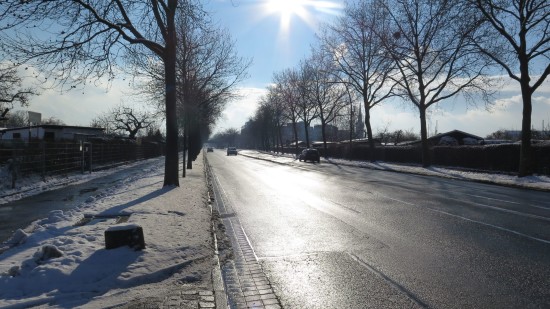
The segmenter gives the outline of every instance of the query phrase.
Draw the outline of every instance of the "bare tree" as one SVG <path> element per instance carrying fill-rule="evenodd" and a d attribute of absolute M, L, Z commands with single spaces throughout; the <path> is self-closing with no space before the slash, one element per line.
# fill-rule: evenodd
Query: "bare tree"
<path fill-rule="evenodd" d="M 389 28 L 380 34 L 385 36 L 383 41 L 386 53 L 392 57 L 399 73 L 394 79 L 397 93 L 409 100 L 418 109 L 420 116 L 423 167 L 430 166 L 429 149 L 427 138 L 426 111 L 432 106 L 455 96 L 460 93 L 468 98 L 474 93 L 479 93 L 481 98 L 488 102 L 488 97 L 491 81 L 485 77 L 484 73 L 488 67 L 488 60 L 476 53 L 473 41 L 480 23 L 475 13 L 463 2 L 451 0 L 388 0 L 384 7 L 389 17 Z"/>
<path fill-rule="evenodd" d="M 239 136 L 239 131 L 235 128 L 230 128 L 228 129 L 227 129 L 222 132 L 216 133 L 209 141 L 213 143 L 217 143 L 219 147 L 236 145 L 237 140 Z"/>
<path fill-rule="evenodd" d="M 238 56 L 235 48 L 235 44 L 227 30 L 217 28 L 210 22 L 199 1 L 195 2 L 191 1 L 185 6 L 189 13 L 181 14 L 178 19 L 179 54 L 177 64 L 178 84 L 178 111 L 183 124 L 184 142 L 184 147 L 189 149 L 188 169 L 192 168 L 192 161 L 196 159 L 204 141 L 210 133 L 210 129 L 220 117 L 227 102 L 239 96 L 236 90 L 237 84 L 247 77 L 246 72 L 251 62 Z"/>
<path fill-rule="evenodd" d="M 308 76 L 309 79 L 308 84 L 309 85 L 307 93 L 305 94 L 309 101 L 313 102 L 316 106 L 318 117 L 321 122 L 322 132 L 322 136 L 325 153 L 327 153 L 327 143 L 326 130 L 327 124 L 331 123 L 339 114 L 343 107 L 348 103 L 346 87 L 342 85 L 340 77 L 332 73 L 334 68 L 332 60 L 332 54 L 329 54 L 322 50 L 313 51 L 311 57 L 305 61 L 310 73 Z"/>
<path fill-rule="evenodd" d="M 321 42 L 325 49 L 333 54 L 333 58 L 337 65 L 337 74 L 343 75 L 346 81 L 359 95 L 362 99 L 365 112 L 364 119 L 367 130 L 367 135 L 372 154 L 374 152 L 375 144 L 373 138 L 373 133 L 370 120 L 371 116 L 371 109 L 393 95 L 394 83 L 390 83 L 390 76 L 394 71 L 394 62 L 387 56 L 382 48 L 380 37 L 377 33 L 381 31 L 381 24 L 385 22 L 384 16 L 378 1 L 348 1 L 343 16 L 339 18 L 334 25 L 327 25 L 321 36 Z M 373 155 L 370 160 L 375 160 Z"/>
<path fill-rule="evenodd" d="M 131 106 L 119 105 L 106 112 L 92 120 L 92 126 L 105 128 L 106 132 L 111 134 L 120 135 L 127 134 L 130 139 L 135 139 L 139 132 L 155 127 L 156 123 L 155 115 L 148 111 L 139 109 Z"/>
<path fill-rule="evenodd" d="M 477 41 L 482 53 L 489 57 L 503 69 L 513 80 L 517 81 L 520 85 L 523 102 L 522 132 L 520 156 L 519 177 L 531 175 L 533 171 L 531 143 L 531 130 L 532 98 L 535 92 L 542 84 L 550 73 L 550 2 L 543 0 L 515 0 L 511 1 L 491 0 L 471 0 L 470 2 L 483 14 L 487 23 L 499 37 L 495 40 L 493 35 L 486 39 Z"/>
<path fill-rule="evenodd" d="M 0 62 L 0 110 L 3 115 L 5 111 L 13 108 L 16 103 L 23 107 L 29 106 L 29 100 L 30 96 L 35 95 L 35 91 L 31 88 L 22 86 L 22 79 L 17 72 L 17 67 L 4 62 Z"/>
<path fill-rule="evenodd" d="M 296 70 L 291 69 L 287 69 L 274 75 L 275 90 L 278 95 L 278 99 L 281 100 L 283 114 L 282 112 L 283 119 L 285 119 L 291 123 L 294 137 L 296 154 L 298 154 L 298 133 L 297 124 L 299 117 L 299 110 L 297 102 L 299 98 L 298 81 L 298 74 Z"/>
<path fill-rule="evenodd" d="M 314 93 L 315 83 L 314 77 L 316 73 L 315 68 L 309 64 L 307 60 L 301 61 L 297 76 L 295 80 L 295 85 L 299 95 L 296 99 L 296 103 L 298 110 L 298 118 L 303 122 L 306 141 L 306 147 L 309 148 L 310 144 L 309 129 L 312 121 L 318 118 L 319 113 L 318 106 L 312 98 L 311 93 Z"/>
<path fill-rule="evenodd" d="M 71 0 L 61 1 L 39 0 L 33 1 L 5 0 L 0 8 L 0 16 L 11 17 L 0 20 L 0 28 L 15 27 L 15 31 L 3 34 L 2 49 L 8 48 L 19 63 L 32 60 L 44 73 L 49 74 L 50 80 L 64 89 L 73 88 L 92 78 L 106 77 L 112 81 L 122 59 L 119 55 L 124 55 L 126 51 L 151 53 L 161 59 L 164 65 L 166 136 L 166 148 L 164 186 L 179 185 L 178 172 L 178 135 L 176 109 L 176 49 L 177 43 L 175 18 L 179 0 L 138 0 L 134 1 L 118 0 L 109 1 L 97 0 Z"/>
<path fill-rule="evenodd" d="M 268 87 L 268 93 L 265 100 L 272 106 L 273 112 L 274 121 L 276 128 L 276 142 L 278 151 L 284 153 L 284 142 L 282 136 L 282 128 L 284 119 L 285 109 L 285 104 L 284 99 L 282 93 L 277 92 L 277 86 L 273 85 Z"/>
<path fill-rule="evenodd" d="M 9 128 L 22 127 L 28 126 L 29 122 L 28 117 L 28 112 L 23 110 L 17 110 L 15 111 L 10 111 L 6 121 L 5 126 Z"/>
<path fill-rule="evenodd" d="M 235 44 L 227 30 L 220 28 L 213 24 L 200 1 L 196 0 L 184 1 L 180 4 L 176 20 L 178 43 L 176 67 L 177 81 L 176 85 L 177 95 L 177 112 L 180 133 L 183 137 L 184 163 L 188 168 L 192 168 L 192 162 L 197 156 L 212 127 L 220 117 L 227 102 L 238 97 L 237 84 L 247 77 L 246 72 L 251 62 L 238 56 L 235 48 Z M 142 54 L 132 54 L 132 61 L 135 75 L 145 77 L 144 82 L 140 83 L 138 92 L 140 96 L 148 98 L 158 110 L 163 110 L 164 106 L 158 104 L 157 94 L 162 91 L 164 84 L 164 78 L 161 67 L 158 62 L 152 61 Z M 189 160 L 186 161 L 185 152 L 189 150 Z M 182 175 L 185 177 L 185 168 Z"/>
<path fill-rule="evenodd" d="M 256 146 L 260 149 L 266 151 L 270 151 L 275 143 L 276 137 L 276 131 L 275 116 L 274 107 L 268 99 L 265 96 L 261 101 L 256 111 L 254 116 L 251 120 L 252 124 L 253 136 Z"/>
<path fill-rule="evenodd" d="M 50 116 L 52 117 L 45 118 L 41 120 L 41 124 L 44 125 L 65 125 L 67 124 L 63 121 L 59 119 L 54 116 Z"/>

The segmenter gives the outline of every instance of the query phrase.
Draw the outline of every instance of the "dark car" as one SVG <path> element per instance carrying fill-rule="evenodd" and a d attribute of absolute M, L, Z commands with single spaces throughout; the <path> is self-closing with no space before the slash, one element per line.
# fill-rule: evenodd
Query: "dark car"
<path fill-rule="evenodd" d="M 310 160 L 308 161 L 316 162 L 320 163 L 320 155 L 318 150 L 316 149 L 308 148 L 310 149 L 304 149 L 299 156 L 299 161 L 305 161 L 303 162 Z"/>
<path fill-rule="evenodd" d="M 214 151 L 213 147 L 207 147 L 207 152 L 213 152 Z"/>
<path fill-rule="evenodd" d="M 232 155 L 237 155 L 238 153 L 237 154 L 237 149 L 234 147 L 228 147 L 227 150 L 227 156 Z"/>

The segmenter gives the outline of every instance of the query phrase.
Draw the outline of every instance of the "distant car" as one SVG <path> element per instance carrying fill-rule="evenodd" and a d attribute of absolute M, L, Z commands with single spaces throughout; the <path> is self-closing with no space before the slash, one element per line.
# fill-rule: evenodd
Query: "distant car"
<path fill-rule="evenodd" d="M 237 149 L 234 147 L 228 147 L 227 150 L 227 156 L 232 155 L 237 155 L 238 153 L 237 154 Z"/>
<path fill-rule="evenodd" d="M 299 161 L 303 161 L 305 162 L 309 160 L 309 161 L 316 162 L 320 163 L 320 155 L 318 150 L 317 149 L 307 148 L 309 149 L 304 149 L 299 156 Z"/>
<path fill-rule="evenodd" d="M 213 152 L 214 151 L 213 147 L 207 147 L 207 152 Z"/>

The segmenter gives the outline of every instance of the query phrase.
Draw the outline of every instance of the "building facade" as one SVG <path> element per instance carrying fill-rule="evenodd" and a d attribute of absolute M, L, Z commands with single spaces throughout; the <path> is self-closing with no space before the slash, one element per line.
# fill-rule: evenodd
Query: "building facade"
<path fill-rule="evenodd" d="M 102 128 L 82 127 L 76 126 L 54 125 L 39 125 L 35 126 L 29 126 L 25 127 L 1 129 L 0 132 L 0 140 L 17 140 L 26 142 L 30 140 L 60 141 L 61 140 L 84 140 L 90 137 L 95 137 L 103 135 L 104 129 Z"/>

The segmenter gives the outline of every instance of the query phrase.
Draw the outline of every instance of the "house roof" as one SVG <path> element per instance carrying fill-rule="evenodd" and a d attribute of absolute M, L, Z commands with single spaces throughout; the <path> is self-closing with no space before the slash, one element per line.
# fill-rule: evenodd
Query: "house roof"
<path fill-rule="evenodd" d="M 440 133 L 429 138 L 427 139 L 429 140 L 433 140 L 438 139 L 444 136 L 451 136 L 459 139 L 466 138 L 472 138 L 478 140 L 484 140 L 484 138 L 471 134 L 458 130 L 453 130 L 448 132 L 442 133 Z"/>
<path fill-rule="evenodd" d="M 465 138 L 471 138 L 480 141 L 484 140 L 484 138 L 471 134 L 458 130 L 454 130 L 447 132 L 438 134 L 427 138 L 427 140 L 433 143 L 435 143 L 439 142 L 439 139 L 445 136 L 450 136 L 457 139 L 457 140 L 461 140 Z M 421 140 L 417 140 L 415 141 L 410 141 L 404 142 L 397 144 L 400 146 L 407 146 L 419 144 L 421 143 Z"/>

